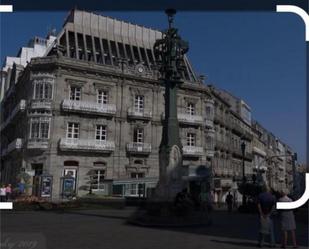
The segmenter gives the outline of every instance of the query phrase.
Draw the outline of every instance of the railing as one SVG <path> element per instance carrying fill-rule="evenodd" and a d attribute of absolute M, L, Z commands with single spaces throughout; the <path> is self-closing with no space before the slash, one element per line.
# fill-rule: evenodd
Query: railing
<path fill-rule="evenodd" d="M 220 149 L 226 150 L 230 150 L 229 145 L 227 143 L 217 140 L 215 140 L 215 147 L 219 148 Z"/>
<path fill-rule="evenodd" d="M 93 102 L 83 101 L 67 100 L 63 100 L 62 105 L 62 109 L 65 111 L 74 112 L 78 112 L 94 114 L 103 115 L 114 115 L 116 112 L 116 106 L 113 104 L 101 104 Z"/>
<path fill-rule="evenodd" d="M 103 152 L 111 152 L 115 150 L 115 143 L 112 141 L 104 141 L 92 139 L 79 139 L 61 138 L 60 141 L 59 146 L 60 150 L 66 151 L 70 150 L 77 151 L 84 151 Z"/>
<path fill-rule="evenodd" d="M 146 109 L 138 110 L 134 108 L 129 108 L 127 113 L 129 117 L 138 118 L 147 119 L 151 119 L 152 115 L 152 112 L 150 110 Z"/>
<path fill-rule="evenodd" d="M 34 109 L 51 109 L 52 105 L 52 104 L 51 100 L 35 99 L 34 98 L 31 102 L 31 108 Z"/>
<path fill-rule="evenodd" d="M 214 124 L 213 119 L 207 118 L 205 118 L 205 125 L 210 128 L 213 128 L 214 126 Z"/>
<path fill-rule="evenodd" d="M 212 150 L 206 149 L 206 156 L 209 157 L 214 157 L 214 151 Z"/>
<path fill-rule="evenodd" d="M 177 116 L 179 123 L 187 124 L 198 125 L 203 125 L 205 121 L 203 117 L 200 115 L 193 115 L 186 113 L 178 113 Z M 162 113 L 161 117 L 163 121 L 165 118 L 165 113 Z M 212 125 L 209 127 L 213 127 L 213 123 Z"/>
<path fill-rule="evenodd" d="M 180 123 L 193 124 L 202 125 L 204 122 L 203 117 L 200 115 L 193 115 L 186 113 L 178 113 L 177 118 L 178 116 L 178 120 Z"/>
<path fill-rule="evenodd" d="M 240 128 L 242 127 L 237 124 L 233 123 L 229 126 L 237 133 L 240 134 L 244 135 L 242 134 L 245 134 L 245 132 L 243 128 Z"/>
<path fill-rule="evenodd" d="M 1 155 L 2 156 L 4 156 L 15 150 L 20 150 L 22 147 L 22 140 L 21 138 L 17 138 L 8 145 L 7 148 L 3 149 Z"/>
<path fill-rule="evenodd" d="M 34 138 L 30 138 L 29 140 L 28 138 L 27 145 L 27 149 L 48 149 L 49 143 L 49 139 Z"/>
<path fill-rule="evenodd" d="M 135 153 L 147 153 L 145 154 L 151 153 L 151 144 L 147 143 L 142 143 L 134 142 L 130 142 L 132 143 L 128 143 L 126 147 L 128 152 Z"/>
<path fill-rule="evenodd" d="M 203 147 L 193 146 L 183 146 L 183 156 L 202 156 L 204 152 Z"/>
<path fill-rule="evenodd" d="M 9 116 L 1 125 L 0 131 L 1 130 L 2 130 L 12 121 L 16 114 L 20 111 L 24 111 L 26 108 L 26 100 L 24 100 L 22 99 L 19 103 L 13 110 Z"/>

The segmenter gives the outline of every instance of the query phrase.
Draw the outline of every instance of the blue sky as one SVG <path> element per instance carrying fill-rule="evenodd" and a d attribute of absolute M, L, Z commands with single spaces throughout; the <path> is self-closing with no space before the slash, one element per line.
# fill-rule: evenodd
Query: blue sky
<path fill-rule="evenodd" d="M 235 95 L 244 99 L 252 107 L 252 114 L 259 122 L 298 152 L 300 161 L 304 162 L 306 158 L 305 152 L 306 118 L 306 75 L 305 30 L 303 21 L 297 15 L 285 13 L 246 12 L 178 12 L 175 22 L 183 38 L 189 41 L 190 49 L 188 54 L 191 62 L 196 72 L 207 76 L 207 82 L 229 91 Z M 26 44 L 30 37 L 36 35 L 45 36 L 48 30 L 55 27 L 59 31 L 67 14 L 66 12 L 21 12 L 1 14 L 1 63 L 6 55 L 16 55 L 18 48 Z M 161 30 L 166 28 L 166 18 L 163 12 L 104 12 L 103 14 Z"/>

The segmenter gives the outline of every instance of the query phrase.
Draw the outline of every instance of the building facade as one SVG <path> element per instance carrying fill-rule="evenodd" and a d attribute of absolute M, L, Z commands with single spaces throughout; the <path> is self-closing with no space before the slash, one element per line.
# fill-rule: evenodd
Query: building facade
<path fill-rule="evenodd" d="M 162 32 L 84 11 L 72 10 L 68 16 L 61 30 L 53 41 L 46 46 L 44 54 L 37 55 L 26 65 L 13 64 L 10 76 L 5 78 L 6 86 L 2 91 L 4 96 L 1 105 L 1 178 L 3 182 L 15 184 L 20 180 L 20 174 L 24 172 L 31 176 L 29 193 L 43 195 L 37 191 L 40 187 L 48 185 L 53 199 L 61 199 L 67 184 L 80 196 L 91 192 L 104 195 L 129 196 L 145 196 L 148 188 L 154 188 L 158 180 L 159 168 L 159 148 L 164 117 L 164 87 L 160 78 L 157 62 L 160 58 L 156 58 L 153 49 L 154 42 L 162 36 Z M 246 178 L 250 180 L 265 157 L 284 153 L 285 145 L 266 131 L 261 135 L 251 126 L 251 109 L 244 101 L 206 84 L 196 75 L 186 56 L 183 62 L 186 69 L 182 77 L 184 82 L 179 88 L 177 102 L 181 141 L 183 146 L 183 163 L 188 181 L 194 181 L 198 167 L 205 166 L 212 171 L 213 185 L 218 201 L 224 201 L 226 193 L 232 190 L 237 193 L 236 181 L 243 176 L 242 161 L 244 157 Z M 289 163 L 276 158 L 269 165 L 261 165 L 268 168 L 263 179 L 274 187 L 283 187 L 281 179 L 286 176 L 287 170 L 280 171 L 280 164 L 285 166 Z M 42 175 L 53 179 L 47 183 L 42 180 Z M 241 145 L 244 141 L 246 148 L 243 156 L 241 149 Z"/>

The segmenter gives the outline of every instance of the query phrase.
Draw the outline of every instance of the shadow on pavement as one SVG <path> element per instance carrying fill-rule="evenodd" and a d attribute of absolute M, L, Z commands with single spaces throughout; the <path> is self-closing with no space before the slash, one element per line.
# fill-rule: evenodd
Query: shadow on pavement
<path fill-rule="evenodd" d="M 243 241 L 245 242 L 240 242 L 225 240 L 226 241 L 220 240 L 210 240 L 210 241 L 221 244 L 233 245 L 243 247 L 257 247 L 257 243 L 249 242 Z"/>

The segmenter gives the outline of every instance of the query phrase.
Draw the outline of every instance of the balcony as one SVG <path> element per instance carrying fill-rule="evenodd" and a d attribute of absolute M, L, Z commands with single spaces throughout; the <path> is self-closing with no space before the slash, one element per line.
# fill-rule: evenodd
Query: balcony
<path fill-rule="evenodd" d="M 231 125 L 233 131 L 235 131 L 233 132 L 239 135 L 243 135 L 244 134 L 244 130 L 238 125 L 234 123 Z"/>
<path fill-rule="evenodd" d="M 23 143 L 21 138 L 18 138 L 16 139 L 9 144 L 7 148 L 6 148 L 2 151 L 1 156 L 5 156 L 13 151 L 18 150 L 19 150 L 23 147 L 22 146 Z"/>
<path fill-rule="evenodd" d="M 27 142 L 27 149 L 34 149 L 43 150 L 48 149 L 49 145 L 49 139 L 44 139 L 36 138 L 32 138 L 34 139 L 29 139 Z"/>
<path fill-rule="evenodd" d="M 127 151 L 127 152 L 137 154 L 150 154 L 151 152 L 151 144 L 147 143 L 142 143 L 134 142 L 130 142 L 132 143 L 128 143 L 126 147 Z"/>
<path fill-rule="evenodd" d="M 225 151 L 229 151 L 229 147 L 227 143 L 226 142 L 218 141 L 220 140 L 215 140 L 215 147 L 217 147 L 217 148 Z"/>
<path fill-rule="evenodd" d="M 209 157 L 214 157 L 214 151 L 212 150 L 206 149 L 206 156 Z"/>
<path fill-rule="evenodd" d="M 33 99 L 31 102 L 31 109 L 45 109 L 50 110 L 52 107 L 52 101 L 50 100 L 37 99 Z"/>
<path fill-rule="evenodd" d="M 204 153 L 203 147 L 193 146 L 183 146 L 182 151 L 183 149 L 183 156 L 194 157 L 199 157 L 203 155 Z"/>
<path fill-rule="evenodd" d="M 214 116 L 214 120 L 219 123 L 223 125 L 226 125 L 227 121 L 226 123 L 226 119 L 223 115 L 216 112 Z"/>
<path fill-rule="evenodd" d="M 186 113 L 178 113 L 177 115 L 179 123 L 189 125 L 193 125 L 198 126 L 203 125 L 205 121 L 201 115 L 193 115 Z M 165 118 L 165 113 L 162 113 L 162 120 L 166 119 Z M 209 123 L 211 122 L 207 123 L 211 126 L 208 127 L 213 128 L 213 123 Z"/>
<path fill-rule="evenodd" d="M 15 117 L 19 112 L 23 112 L 26 108 L 26 100 L 21 100 L 19 103 L 13 110 L 7 118 L 1 125 L 0 130 L 2 131 Z"/>
<path fill-rule="evenodd" d="M 92 139 L 78 139 L 62 138 L 59 143 L 59 147 L 61 151 L 75 151 L 94 152 L 112 153 L 115 149 L 115 143 L 112 141 L 103 141 Z"/>
<path fill-rule="evenodd" d="M 179 123 L 181 123 L 189 125 L 203 125 L 204 121 L 203 117 L 200 115 L 194 115 L 186 113 L 178 113 L 178 115 L 177 115 Z"/>
<path fill-rule="evenodd" d="M 128 118 L 135 119 L 150 120 L 152 117 L 152 112 L 150 110 L 146 109 L 141 109 L 129 108 L 127 113 L 128 117 Z"/>
<path fill-rule="evenodd" d="M 213 119 L 207 118 L 205 118 L 205 126 L 209 128 L 214 128 L 214 124 Z"/>
<path fill-rule="evenodd" d="M 115 115 L 116 111 L 116 106 L 113 104 L 101 104 L 93 102 L 83 101 L 67 100 L 63 100 L 62 104 L 61 104 L 63 111 L 72 112 L 82 113 L 98 115 L 104 115 L 111 116 Z"/>

